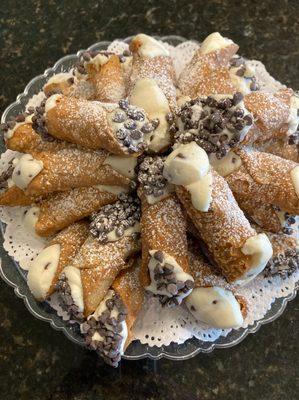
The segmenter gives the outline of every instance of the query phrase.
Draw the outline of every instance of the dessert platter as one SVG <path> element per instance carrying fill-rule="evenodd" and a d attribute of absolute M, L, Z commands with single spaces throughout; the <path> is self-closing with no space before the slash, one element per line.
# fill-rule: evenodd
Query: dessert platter
<path fill-rule="evenodd" d="M 94 351 L 115 368 L 122 358 L 136 359 L 141 357 L 182 359 L 220 347 L 229 347 L 239 342 L 250 332 L 281 314 L 288 300 L 295 296 L 298 281 L 299 147 L 299 98 L 296 93 L 271 77 L 260 62 L 239 56 L 239 46 L 215 31 L 200 44 L 175 37 L 156 38 L 143 34 L 109 43 L 100 43 L 61 60 L 51 69 L 29 83 L 24 92 L 3 114 L 1 128 L 5 146 L 1 158 L 0 218 L 2 222 L 3 246 L 13 260 L 2 259 L 1 275 L 14 289 L 34 315 L 51 323 L 54 328 L 61 330 L 73 341 Z"/>

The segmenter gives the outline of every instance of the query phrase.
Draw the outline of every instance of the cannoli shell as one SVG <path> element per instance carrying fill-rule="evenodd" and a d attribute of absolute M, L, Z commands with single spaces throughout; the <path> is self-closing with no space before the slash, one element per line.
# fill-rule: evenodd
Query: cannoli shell
<path fill-rule="evenodd" d="M 60 256 L 58 266 L 53 280 L 48 292 L 48 296 L 52 294 L 55 290 L 55 286 L 63 269 L 70 263 L 75 256 L 86 239 L 88 235 L 88 222 L 84 221 L 80 221 L 73 224 L 63 230 L 54 237 L 51 241 L 48 246 L 56 244 L 60 244 Z"/>
<path fill-rule="evenodd" d="M 56 140 L 50 141 L 45 140 L 35 131 L 30 123 L 25 123 L 16 128 L 12 137 L 6 140 L 6 147 L 11 150 L 26 153 L 30 153 L 33 151 L 56 151 L 68 147 L 73 146 L 68 143 Z"/>
<path fill-rule="evenodd" d="M 125 155 L 129 153 L 116 139 L 107 119 L 107 110 L 99 102 L 71 97 L 62 96 L 56 100 L 56 105 L 46 113 L 46 125 L 49 133 L 56 138 L 80 145 L 92 149 L 105 149 L 114 154 L 119 155 Z"/>
<path fill-rule="evenodd" d="M 3 206 L 27 206 L 32 204 L 38 199 L 34 196 L 30 196 L 25 194 L 23 190 L 16 186 L 11 186 L 1 193 L 0 194 L 0 205 Z"/>
<path fill-rule="evenodd" d="M 88 69 L 89 79 L 95 89 L 95 99 L 102 102 L 113 103 L 118 103 L 122 99 L 126 98 L 126 93 L 125 82 L 123 72 L 119 58 L 117 55 L 112 55 L 107 62 L 98 69 L 96 66 L 91 63 L 88 65 Z"/>
<path fill-rule="evenodd" d="M 173 257 L 180 266 L 184 272 L 189 272 L 186 230 L 186 220 L 180 204 L 175 194 L 172 194 L 165 198 L 154 204 L 149 204 L 146 199 L 145 195 L 140 188 L 138 194 L 141 200 L 142 208 L 141 226 L 142 240 L 142 262 L 140 272 L 140 278 L 141 284 L 145 287 L 150 284 L 150 279 L 148 267 L 150 257 L 149 250 L 160 250 Z"/>
<path fill-rule="evenodd" d="M 83 288 L 84 308 L 84 314 L 87 316 L 94 312 L 97 307 L 106 294 L 119 272 L 123 269 L 128 267 L 127 261 L 129 257 L 140 250 L 139 240 L 135 239 L 131 236 L 122 238 L 115 242 L 109 242 L 106 244 L 101 244 L 97 239 L 90 236 L 81 248 L 72 265 L 77 268 L 81 269 L 81 276 Z"/>
<path fill-rule="evenodd" d="M 113 283 L 112 287 L 115 291 L 121 298 L 127 310 L 127 314 L 126 321 L 128 332 L 128 336 L 125 345 L 125 350 L 133 340 L 132 329 L 142 306 L 144 298 L 144 290 L 140 282 L 139 269 L 140 271 L 140 260 L 134 260 L 132 267 L 126 269 L 121 271 Z"/>
<path fill-rule="evenodd" d="M 193 207 L 190 194 L 183 186 L 177 186 L 176 191 L 177 195 L 206 245 L 209 251 L 221 270 L 222 274 L 226 277 L 228 281 L 234 281 L 245 274 L 245 272 L 250 269 L 250 257 L 243 254 L 241 250 L 247 239 L 255 235 L 255 231 L 250 225 L 244 214 L 239 207 L 232 193 L 224 179 L 214 171 L 212 171 L 213 180 L 212 199 L 209 210 L 210 211 L 204 212 L 199 211 Z"/>
<path fill-rule="evenodd" d="M 129 185 L 130 180 L 114 170 L 108 165 L 102 165 L 107 156 L 106 151 L 93 151 L 85 149 L 65 149 L 55 152 L 30 152 L 34 158 L 43 162 L 43 169 L 29 184 L 26 189 L 26 193 L 30 195 L 38 195 L 42 194 L 69 190 L 73 188 L 93 186 L 98 184 L 107 185 L 125 186 Z"/>
<path fill-rule="evenodd" d="M 117 195 L 108 192 L 104 192 L 102 189 L 95 187 L 88 187 L 84 188 L 77 188 L 67 192 L 61 192 L 53 195 L 48 199 L 42 201 L 39 205 L 40 210 L 38 219 L 34 229 L 39 236 L 50 236 L 64 228 L 98 210 L 103 206 L 115 202 L 117 199 Z"/>
<path fill-rule="evenodd" d="M 299 199 L 295 191 L 291 176 L 291 172 L 298 164 L 292 161 L 281 158 L 271 154 L 247 148 L 234 150 L 242 160 L 242 164 L 240 168 L 230 174 L 225 178 L 233 192 L 249 198 L 253 198 L 260 202 L 275 205 L 288 212 L 295 215 L 299 214 Z"/>
<path fill-rule="evenodd" d="M 206 96 L 214 94 L 233 94 L 237 91 L 232 82 L 230 76 L 228 63 L 231 58 L 238 50 L 238 46 L 235 44 L 231 44 L 223 49 L 202 55 L 200 49 L 196 51 L 192 59 L 182 72 L 179 78 L 178 86 L 182 94 L 194 98 L 200 96 Z"/>

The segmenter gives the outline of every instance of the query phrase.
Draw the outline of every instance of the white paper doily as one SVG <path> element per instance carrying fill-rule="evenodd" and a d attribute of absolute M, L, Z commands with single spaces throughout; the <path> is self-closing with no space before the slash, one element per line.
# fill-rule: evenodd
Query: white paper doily
<path fill-rule="evenodd" d="M 193 336 L 203 341 L 213 342 L 221 336 L 226 336 L 231 330 L 212 329 L 200 322 L 196 321 L 184 306 L 172 309 L 162 308 L 156 299 L 148 298 L 145 303 L 136 323 L 134 331 L 135 338 L 139 339 L 141 343 L 156 346 L 168 345 L 172 342 L 180 344 Z M 264 317 L 276 298 L 288 296 L 294 291 L 296 281 L 299 279 L 299 272 L 297 271 L 284 280 L 278 276 L 267 278 L 260 276 L 247 286 L 238 289 L 238 293 L 247 299 L 248 305 L 248 314 L 244 323 L 243 328 Z M 32 260 L 46 244 L 48 240 L 29 235 L 22 225 L 22 221 L 26 207 L 0 207 L 0 219 L 7 224 L 4 236 L 4 247 L 10 256 L 14 258 L 23 269 L 27 270 Z M 196 42 L 188 41 L 175 47 L 167 45 L 174 62 L 177 77 L 190 59 L 195 51 L 199 46 Z M 284 86 L 270 76 L 261 62 L 253 60 L 247 62 L 255 67 L 257 81 L 263 90 L 272 92 Z M 121 53 L 128 48 L 128 44 L 121 41 L 114 41 L 109 45 L 108 50 Z M 9 150 L 2 154 L 0 164 L 0 174 L 4 169 L 16 153 Z M 68 319 L 59 306 L 57 296 L 53 294 L 50 303 L 63 319 Z M 34 105 L 42 97 L 39 95 L 30 100 L 30 105 Z"/>

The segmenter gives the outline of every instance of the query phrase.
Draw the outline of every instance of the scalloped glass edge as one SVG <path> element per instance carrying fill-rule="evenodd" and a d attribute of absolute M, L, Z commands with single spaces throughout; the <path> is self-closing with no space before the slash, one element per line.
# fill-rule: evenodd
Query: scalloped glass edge
<path fill-rule="evenodd" d="M 161 346 L 161 347 L 145 345 L 138 341 L 134 341 L 127 350 L 123 358 L 129 360 L 136 360 L 144 358 L 149 358 L 155 360 L 163 358 L 174 360 L 185 360 L 191 358 L 200 353 L 209 353 L 218 348 L 227 348 L 232 347 L 238 344 L 246 338 L 248 334 L 256 333 L 262 325 L 272 322 L 282 314 L 286 307 L 288 302 L 295 298 L 299 286 L 297 282 L 294 292 L 287 296 L 276 299 L 264 317 L 245 329 L 232 330 L 226 337 L 222 336 L 214 342 L 204 342 L 194 338 L 189 339 L 182 344 L 171 343 L 169 346 Z M 78 333 L 78 329 L 62 320 L 46 303 L 38 303 L 34 298 L 30 292 L 27 285 L 24 272 L 14 260 L 7 254 L 2 246 L 4 253 L 1 260 L 0 273 L 1 278 L 10 286 L 14 289 L 16 296 L 22 299 L 26 307 L 32 315 L 38 319 L 49 323 L 52 328 L 58 331 L 62 331 L 67 338 L 78 345 L 85 346 Z M 78 58 L 84 50 L 80 50 L 75 54 L 67 55 L 57 61 L 52 68 L 46 69 L 44 73 L 33 78 L 26 86 L 23 92 L 17 96 L 16 101 L 7 107 L 3 113 L 1 119 L 1 123 L 5 122 L 9 116 L 14 116 L 25 109 L 25 106 L 30 98 L 41 90 L 45 83 L 52 75 L 68 69 Z M 186 41 L 188 39 L 173 35 L 160 37 L 155 35 L 154 37 L 170 44 L 176 46 Z M 87 50 L 105 50 L 112 41 L 101 41 L 90 46 Z M 5 225 L 2 221 L 0 226 L 3 239 Z M 121 40 L 127 43 L 131 40 L 132 36 L 125 39 L 115 39 Z M 14 268 L 10 268 L 13 264 Z"/>

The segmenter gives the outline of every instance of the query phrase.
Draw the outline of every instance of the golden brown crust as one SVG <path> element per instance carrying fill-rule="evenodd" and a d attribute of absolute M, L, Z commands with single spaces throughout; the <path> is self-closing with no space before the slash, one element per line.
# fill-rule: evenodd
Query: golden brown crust
<path fill-rule="evenodd" d="M 164 55 L 152 57 L 141 57 L 138 53 L 138 49 L 142 44 L 139 38 L 134 38 L 130 44 L 130 49 L 133 54 L 132 72 L 130 77 L 129 90 L 132 90 L 137 80 L 146 78 L 153 79 L 164 93 L 169 103 L 170 108 L 175 112 L 176 106 L 176 91 L 175 84 L 176 82 L 174 66 L 171 57 Z"/>
<path fill-rule="evenodd" d="M 43 169 L 29 184 L 25 193 L 37 195 L 68 190 L 73 188 L 93 186 L 99 184 L 106 185 L 129 186 L 130 180 L 112 169 L 109 165 L 102 165 L 107 156 L 106 151 L 94 151 L 86 149 L 65 149 L 55 152 L 30 152 L 34 158 L 43 162 Z"/>
<path fill-rule="evenodd" d="M 36 197 L 27 195 L 26 196 L 25 192 L 16 186 L 13 186 L 8 188 L 0 194 L 0 205 L 3 206 L 25 206 L 33 204 L 37 199 Z"/>
<path fill-rule="evenodd" d="M 287 136 L 288 125 L 287 121 L 290 113 L 290 103 L 293 93 L 292 89 L 282 89 L 273 94 L 260 91 L 253 92 L 245 96 L 244 101 L 245 106 L 253 115 L 255 120 L 255 124 L 259 132 L 258 138 L 254 137 L 253 139 L 257 139 L 261 141 L 266 141 L 271 138 L 281 138 Z M 246 139 L 248 142 L 250 135 Z M 253 141 L 251 137 L 251 142 Z"/>
<path fill-rule="evenodd" d="M 280 157 L 286 159 L 299 163 L 299 145 L 293 144 L 288 144 L 287 140 L 281 139 L 277 139 L 273 139 L 265 142 L 258 142 L 254 143 L 254 146 L 257 150 L 272 154 Z"/>
<path fill-rule="evenodd" d="M 127 348 L 131 342 L 133 338 L 132 333 L 132 329 L 141 308 L 143 303 L 144 297 L 144 290 L 140 282 L 139 276 L 140 264 L 141 261 L 139 259 L 134 261 L 134 263 L 132 267 L 122 270 L 113 283 L 112 287 L 115 291 L 121 298 L 127 310 L 127 314 L 126 321 L 128 332 L 128 336 L 126 341 L 125 348 Z"/>
<path fill-rule="evenodd" d="M 232 282 L 244 275 L 245 272 L 250 269 L 250 257 L 244 255 L 241 250 L 246 240 L 256 234 L 255 230 L 251 227 L 248 221 L 239 207 L 233 195 L 224 179 L 214 171 L 212 171 L 213 178 L 212 201 L 208 212 L 202 212 L 195 209 L 192 204 L 190 194 L 184 187 L 176 186 L 176 192 L 181 202 L 184 206 L 189 216 L 199 232 L 202 239 L 227 280 Z"/>
<path fill-rule="evenodd" d="M 96 187 L 76 188 L 68 192 L 63 192 L 55 194 L 48 199 L 42 201 L 39 205 L 40 210 L 38 220 L 35 226 L 36 233 L 40 236 L 50 236 L 64 228 L 81 219 L 88 216 L 93 212 L 97 211 L 101 207 L 107 204 L 114 203 L 117 199 L 117 195 L 104 191 Z"/>
<path fill-rule="evenodd" d="M 281 158 L 268 153 L 261 152 L 252 149 L 244 148 L 234 150 L 242 160 L 242 164 L 240 168 L 229 175 L 225 178 L 233 192 L 249 198 L 253 198 L 260 202 L 268 204 L 272 204 L 292 214 L 299 215 L 299 199 L 295 191 L 291 176 L 291 172 L 298 164 L 292 161 Z"/>
<path fill-rule="evenodd" d="M 51 295 L 54 291 L 56 282 L 57 282 L 62 271 L 72 260 L 75 256 L 86 239 L 88 235 L 88 222 L 84 221 L 80 221 L 71 225 L 59 233 L 49 244 L 49 246 L 56 244 L 60 244 L 60 254 L 58 266 L 54 277 L 51 285 L 48 291 L 47 296 Z"/>
<path fill-rule="evenodd" d="M 154 204 L 148 204 L 143 192 L 139 190 L 138 194 L 141 200 L 142 208 L 141 226 L 142 238 L 142 263 L 140 271 L 140 278 L 141 282 L 144 287 L 148 286 L 150 282 L 148 267 L 150 257 L 149 250 L 160 250 L 165 252 L 174 258 L 184 271 L 188 273 L 189 269 L 187 246 L 186 227 L 186 221 L 180 204 L 175 194 L 172 194 L 165 198 Z"/>
<path fill-rule="evenodd" d="M 81 276 L 83 289 L 84 307 L 84 313 L 86 316 L 94 312 L 97 307 L 106 294 L 119 272 L 128 266 L 127 261 L 129 257 L 140 250 L 140 245 L 139 240 L 129 237 L 125 237 L 115 242 L 109 242 L 106 244 L 101 244 L 98 240 L 90 236 L 83 245 L 74 260 L 72 265 L 81 270 Z"/>
<path fill-rule="evenodd" d="M 200 96 L 215 94 L 233 94 L 237 91 L 232 82 L 229 73 L 228 63 L 231 58 L 238 50 L 238 45 L 232 44 L 220 50 L 202 55 L 200 49 L 196 51 L 191 61 L 182 72 L 179 78 L 178 86 L 182 93 L 193 98 Z"/>
<path fill-rule="evenodd" d="M 90 81 L 95 89 L 95 99 L 102 102 L 113 103 L 118 103 L 122 99 L 126 98 L 126 93 L 125 80 L 123 72 L 119 58 L 117 55 L 112 55 L 105 64 L 98 68 L 92 63 L 88 64 L 87 68 Z"/>
<path fill-rule="evenodd" d="M 116 155 L 124 155 L 128 154 L 127 148 L 122 147 L 115 137 L 108 123 L 107 116 L 107 112 L 98 102 L 70 97 L 63 96 L 56 100 L 56 106 L 50 109 L 46 115 L 46 126 L 50 134 L 59 139 L 67 141 L 95 150 L 103 148 Z"/>
<path fill-rule="evenodd" d="M 276 233 L 280 232 L 282 229 L 281 220 L 280 222 L 279 216 L 273 205 L 260 202 L 251 197 L 246 196 L 239 193 L 234 193 L 234 196 L 238 203 L 240 207 L 248 217 L 265 230 Z"/>
<path fill-rule="evenodd" d="M 31 123 L 23 124 L 16 128 L 12 137 L 6 140 L 6 146 L 8 149 L 25 153 L 31 153 L 31 151 L 56 151 L 68 147 L 73 147 L 73 145 L 65 142 L 56 140 L 50 141 L 43 140 L 41 136 L 34 130 Z"/>

